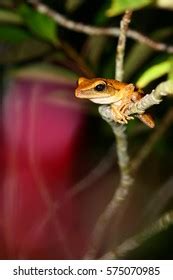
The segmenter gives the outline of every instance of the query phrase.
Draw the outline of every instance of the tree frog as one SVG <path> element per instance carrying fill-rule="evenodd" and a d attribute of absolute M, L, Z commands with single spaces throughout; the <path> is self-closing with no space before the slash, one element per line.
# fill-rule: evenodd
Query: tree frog
<path fill-rule="evenodd" d="M 108 104 L 110 105 L 112 117 L 114 121 L 119 123 L 124 124 L 128 123 L 128 120 L 135 118 L 134 117 L 127 115 L 126 112 L 131 102 L 135 102 L 143 97 L 144 93 L 141 89 L 139 89 L 131 83 L 129 84 L 112 79 L 100 78 L 96 78 L 88 79 L 81 76 L 78 81 L 78 85 L 75 91 L 75 97 L 81 98 L 88 99 L 95 103 L 100 104 Z M 141 121 L 151 128 L 155 126 L 153 119 L 148 113 L 137 115 L 137 116 Z"/>

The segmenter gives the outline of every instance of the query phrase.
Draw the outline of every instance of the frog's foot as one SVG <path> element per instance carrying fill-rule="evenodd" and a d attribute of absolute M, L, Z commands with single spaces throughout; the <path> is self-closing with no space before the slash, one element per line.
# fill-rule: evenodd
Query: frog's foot
<path fill-rule="evenodd" d="M 126 110 L 129 108 L 129 104 L 123 104 L 125 105 L 121 105 L 119 109 L 122 115 L 124 115 L 127 120 L 131 120 L 135 118 L 132 116 L 130 116 L 126 114 Z"/>
<path fill-rule="evenodd" d="M 134 118 L 134 117 L 126 115 L 121 115 L 121 118 L 117 118 L 116 121 L 119 123 L 123 124 L 127 124 L 129 120 L 135 119 Z"/>
<path fill-rule="evenodd" d="M 112 114 L 114 121 L 122 124 L 127 124 L 129 120 L 133 119 L 133 117 L 126 114 L 125 113 L 125 112 L 128 106 L 124 105 L 123 108 L 120 108 L 113 104 L 111 105 L 112 113 Z M 124 108 L 125 106 L 126 108 Z"/>

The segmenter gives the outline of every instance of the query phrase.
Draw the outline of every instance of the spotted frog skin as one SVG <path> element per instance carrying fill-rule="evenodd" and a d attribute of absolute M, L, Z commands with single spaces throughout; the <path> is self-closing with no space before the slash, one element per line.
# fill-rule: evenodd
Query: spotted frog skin
<path fill-rule="evenodd" d="M 114 121 L 119 123 L 124 124 L 128 123 L 128 120 L 135 118 L 127 115 L 126 111 L 131 103 L 133 103 L 142 98 L 144 94 L 142 90 L 138 89 L 135 85 L 131 84 L 124 83 L 113 79 L 99 78 L 88 79 L 81 76 L 78 81 L 78 85 L 75 91 L 75 96 L 79 98 L 88 99 L 95 103 L 100 104 L 109 104 L 111 109 L 111 113 Z M 151 128 L 155 127 L 155 124 L 152 118 L 149 114 L 145 113 L 137 115 L 137 116 L 141 121 Z"/>

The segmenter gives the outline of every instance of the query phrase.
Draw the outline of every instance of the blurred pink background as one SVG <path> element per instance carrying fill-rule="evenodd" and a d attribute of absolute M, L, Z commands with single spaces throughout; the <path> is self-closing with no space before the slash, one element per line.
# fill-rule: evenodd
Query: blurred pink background
<path fill-rule="evenodd" d="M 0 191 L 0 258 L 11 259 L 24 259 L 28 258 L 41 259 L 47 259 L 80 258 L 85 246 L 85 237 L 82 231 L 81 222 L 79 212 L 79 203 L 77 198 L 70 198 L 63 203 L 63 199 L 68 191 L 73 185 L 75 169 L 75 159 L 80 150 L 80 141 L 84 141 L 82 135 L 86 117 L 79 105 L 74 100 L 74 81 L 66 78 L 57 77 L 57 81 L 23 77 L 19 77 L 14 79 L 8 84 L 2 107 L 2 116 L 0 125 L 1 135 L 0 139 L 1 143 L 0 180 L 1 180 Z M 59 203 L 61 205 L 58 210 Z"/>

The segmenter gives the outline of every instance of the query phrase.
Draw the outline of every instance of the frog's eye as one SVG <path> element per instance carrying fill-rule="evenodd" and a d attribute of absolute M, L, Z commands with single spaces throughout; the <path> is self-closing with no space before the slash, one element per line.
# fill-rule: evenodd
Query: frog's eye
<path fill-rule="evenodd" d="M 98 84 L 94 89 L 97 91 L 103 91 L 105 89 L 106 85 L 104 84 Z"/>

